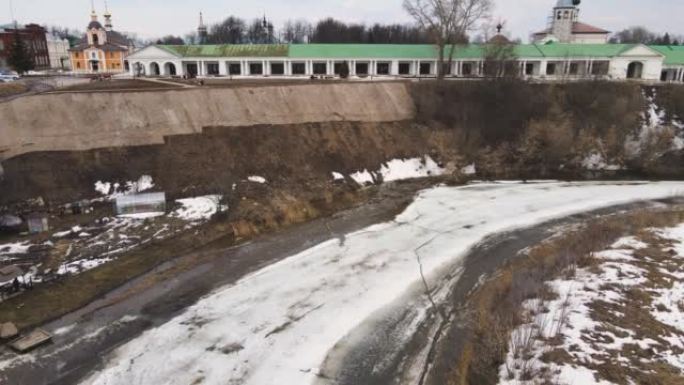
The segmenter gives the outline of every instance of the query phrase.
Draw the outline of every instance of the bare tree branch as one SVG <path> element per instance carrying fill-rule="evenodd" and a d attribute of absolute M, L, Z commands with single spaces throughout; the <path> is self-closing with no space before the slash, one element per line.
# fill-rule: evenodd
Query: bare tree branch
<path fill-rule="evenodd" d="M 445 75 L 445 49 L 449 45 L 448 64 L 450 68 L 457 44 L 463 43 L 467 34 L 475 28 L 479 22 L 489 17 L 492 7 L 492 0 L 404 0 L 403 6 L 406 11 L 419 25 L 429 33 L 438 49 L 438 63 L 437 74 L 441 80 Z"/>

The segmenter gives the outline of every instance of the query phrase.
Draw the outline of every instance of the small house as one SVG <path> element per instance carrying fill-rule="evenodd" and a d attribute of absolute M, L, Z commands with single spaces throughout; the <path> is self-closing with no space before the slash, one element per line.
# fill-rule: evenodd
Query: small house
<path fill-rule="evenodd" d="M 114 203 L 114 210 L 117 215 L 128 215 L 152 213 L 164 213 L 166 210 L 166 198 L 165 193 L 161 192 L 162 193 L 147 193 L 121 196 L 117 197 Z"/>
<path fill-rule="evenodd" d="M 49 231 L 48 216 L 44 213 L 35 213 L 28 215 L 27 220 L 28 229 L 30 234 L 36 234 Z"/>

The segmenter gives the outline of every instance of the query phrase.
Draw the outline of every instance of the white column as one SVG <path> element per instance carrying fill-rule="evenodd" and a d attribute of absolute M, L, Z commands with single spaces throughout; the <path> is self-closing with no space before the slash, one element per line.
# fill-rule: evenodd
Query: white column
<path fill-rule="evenodd" d="M 390 75 L 395 76 L 399 75 L 399 61 L 397 60 L 392 60 L 390 66 Z"/>
<path fill-rule="evenodd" d="M 183 65 L 183 64 L 182 60 L 181 62 L 177 62 L 173 64 L 177 67 L 176 68 L 177 75 L 183 77 L 185 74 L 185 69 Z"/>
<path fill-rule="evenodd" d="M 356 61 L 354 60 L 353 59 L 350 63 L 350 76 L 356 76 Z"/>
<path fill-rule="evenodd" d="M 225 61 L 221 60 L 219 62 L 219 75 L 222 76 L 227 76 L 228 74 L 227 64 Z"/>

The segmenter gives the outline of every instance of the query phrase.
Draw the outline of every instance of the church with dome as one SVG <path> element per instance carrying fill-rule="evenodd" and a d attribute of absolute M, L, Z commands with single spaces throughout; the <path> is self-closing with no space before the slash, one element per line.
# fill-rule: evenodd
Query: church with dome
<path fill-rule="evenodd" d="M 604 44 L 608 42 L 610 31 L 581 22 L 579 18 L 581 0 L 558 0 L 556 5 L 553 9 L 547 29 L 536 33 L 532 36 L 532 40 L 537 43 L 557 42 L 562 43 L 589 44 Z"/>
<path fill-rule="evenodd" d="M 91 20 L 86 29 L 86 32 L 78 44 L 73 47 L 69 50 L 71 66 L 72 70 L 77 73 L 120 73 L 129 71 L 127 60 L 128 55 L 133 52 L 135 47 L 132 41 L 113 29 L 112 19 L 112 15 L 107 6 L 104 16 L 104 26 L 98 21 L 98 16 L 93 5 L 91 13 Z"/>

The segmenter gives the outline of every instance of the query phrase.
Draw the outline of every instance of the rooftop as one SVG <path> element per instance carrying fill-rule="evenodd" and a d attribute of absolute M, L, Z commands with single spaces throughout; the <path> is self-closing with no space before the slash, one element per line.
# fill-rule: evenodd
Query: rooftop
<path fill-rule="evenodd" d="M 437 47 L 432 45 L 354 44 L 284 44 L 280 45 L 159 45 L 156 46 L 179 57 L 262 57 L 300 59 L 411 59 L 416 60 L 437 58 Z M 637 46 L 636 44 L 580 44 L 550 43 L 548 44 L 520 44 L 514 46 L 514 52 L 518 57 L 533 58 L 553 58 L 576 57 L 588 58 L 615 57 Z M 454 59 L 458 60 L 479 59 L 485 56 L 486 45 L 471 44 L 457 47 L 454 53 Z M 664 46 L 655 50 L 675 62 L 684 64 L 684 47 L 672 47 L 671 51 Z"/>

